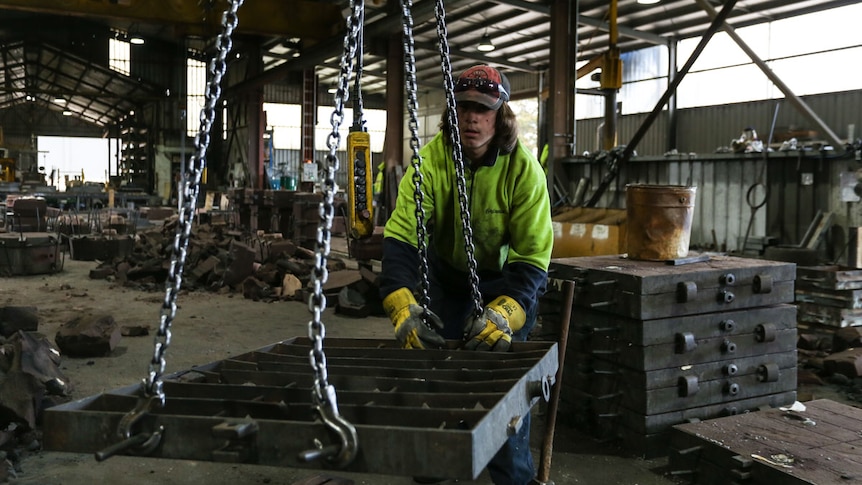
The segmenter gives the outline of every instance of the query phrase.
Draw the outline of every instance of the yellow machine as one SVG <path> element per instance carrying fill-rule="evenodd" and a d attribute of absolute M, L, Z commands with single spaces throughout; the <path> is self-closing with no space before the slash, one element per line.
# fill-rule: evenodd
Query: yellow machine
<path fill-rule="evenodd" d="M 0 159 L 0 182 L 14 182 L 16 174 L 16 160 L 13 158 L 4 157 Z"/>
<path fill-rule="evenodd" d="M 370 146 L 370 135 L 365 131 L 351 131 L 347 138 L 347 149 L 351 161 L 348 165 L 348 174 L 353 183 L 348 183 L 348 229 L 351 237 L 358 239 L 371 236 L 374 228 L 373 221 L 373 188 Z"/>

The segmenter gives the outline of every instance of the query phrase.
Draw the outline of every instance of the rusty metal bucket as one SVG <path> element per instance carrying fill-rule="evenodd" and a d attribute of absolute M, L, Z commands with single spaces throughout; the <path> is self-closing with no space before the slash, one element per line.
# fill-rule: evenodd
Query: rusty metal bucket
<path fill-rule="evenodd" d="M 632 184 L 626 186 L 627 225 L 626 247 L 629 259 L 659 261 L 686 257 L 688 254 L 696 191 L 696 187 L 659 185 Z"/>

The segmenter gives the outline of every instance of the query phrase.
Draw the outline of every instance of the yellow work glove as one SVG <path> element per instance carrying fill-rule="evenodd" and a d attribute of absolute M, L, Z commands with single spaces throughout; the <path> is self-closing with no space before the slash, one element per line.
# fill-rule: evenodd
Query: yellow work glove
<path fill-rule="evenodd" d="M 445 339 L 438 333 L 423 322 L 423 308 L 418 304 L 413 295 L 407 288 L 401 288 L 387 295 L 383 300 L 383 307 L 393 324 L 396 339 L 400 342 L 403 348 L 423 349 L 432 348 L 441 348 L 445 346 Z M 427 314 L 428 323 L 441 330 L 443 325 L 439 318 L 429 310 Z"/>
<path fill-rule="evenodd" d="M 504 352 L 510 349 L 513 333 L 519 330 L 524 326 L 526 319 L 525 311 L 515 300 L 504 295 L 497 298 L 485 307 L 482 315 L 469 321 L 465 330 L 466 341 L 464 348 L 470 350 L 488 350 Z"/>

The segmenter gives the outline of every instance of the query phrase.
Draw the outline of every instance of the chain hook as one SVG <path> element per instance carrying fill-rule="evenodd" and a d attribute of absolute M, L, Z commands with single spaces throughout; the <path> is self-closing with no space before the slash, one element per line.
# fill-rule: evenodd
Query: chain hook
<path fill-rule="evenodd" d="M 161 402 L 158 396 L 141 396 L 135 408 L 121 418 L 118 428 L 117 433 L 120 438 L 124 440 L 130 439 L 133 435 L 133 429 L 137 425 L 152 411 L 161 407 Z M 142 444 L 131 449 L 134 454 L 146 455 L 152 452 L 158 445 L 164 430 L 163 426 L 159 426 L 158 430 L 150 434 L 149 438 Z"/>
<path fill-rule="evenodd" d="M 315 403 L 313 408 L 328 429 L 336 435 L 340 444 L 325 446 L 315 439 L 315 449 L 305 451 L 300 453 L 299 457 L 301 461 L 309 462 L 323 457 L 330 463 L 340 468 L 346 467 L 354 460 L 358 451 L 358 437 L 355 427 L 339 414 L 337 405 L 335 389 L 331 384 L 323 389 L 324 396 L 320 396 L 315 392 Z"/>
<path fill-rule="evenodd" d="M 103 461 L 120 452 L 125 452 L 133 455 L 144 456 L 150 455 L 159 445 L 164 432 L 164 426 L 159 425 L 157 430 L 151 433 L 135 432 L 135 429 L 150 412 L 160 407 L 162 403 L 157 395 L 146 395 L 145 388 L 143 393 L 139 398 L 135 408 L 122 417 L 117 427 L 117 436 L 121 440 L 94 454 L 98 461 Z"/>

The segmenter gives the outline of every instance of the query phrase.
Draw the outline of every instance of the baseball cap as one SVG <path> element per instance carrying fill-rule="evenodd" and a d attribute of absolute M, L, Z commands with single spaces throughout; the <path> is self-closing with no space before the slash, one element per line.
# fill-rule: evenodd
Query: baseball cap
<path fill-rule="evenodd" d="M 506 76 L 494 68 L 486 65 L 478 65 L 469 68 L 460 74 L 455 84 L 454 90 L 456 102 L 469 101 L 481 104 L 493 110 L 499 109 L 502 104 L 510 100 L 510 85 Z"/>

